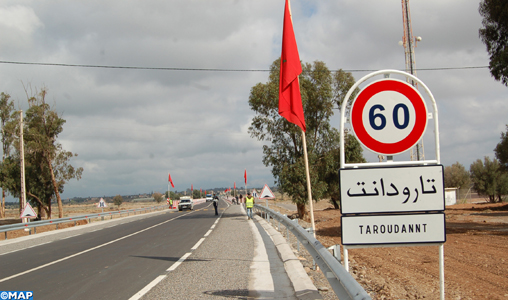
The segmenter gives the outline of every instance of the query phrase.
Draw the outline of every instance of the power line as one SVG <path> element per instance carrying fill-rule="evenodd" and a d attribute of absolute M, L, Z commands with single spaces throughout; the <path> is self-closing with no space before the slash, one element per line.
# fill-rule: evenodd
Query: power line
<path fill-rule="evenodd" d="M 189 68 L 167 67 L 152 67 L 130 66 L 95 65 L 77 64 L 50 63 L 34 62 L 1 61 L 0 61 L 0 64 L 26 65 L 45 66 L 69 67 L 92 68 L 117 69 L 149 70 L 166 71 L 193 71 L 216 72 L 269 72 L 269 69 L 231 69 L 209 68 Z M 447 67 L 427 68 L 415 69 L 419 71 L 432 71 L 455 70 L 480 69 L 488 68 L 488 66 L 466 66 L 462 67 Z M 346 72 L 371 72 L 378 71 L 377 69 L 342 69 Z M 334 72 L 338 70 L 330 70 Z"/>

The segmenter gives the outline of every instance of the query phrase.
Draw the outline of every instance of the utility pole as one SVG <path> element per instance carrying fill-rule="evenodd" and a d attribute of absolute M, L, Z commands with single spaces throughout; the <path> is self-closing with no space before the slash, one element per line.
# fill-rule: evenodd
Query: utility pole
<path fill-rule="evenodd" d="M 26 205 L 26 196 L 25 175 L 25 169 L 24 150 L 23 129 L 24 125 L 23 124 L 23 112 L 24 111 L 20 110 L 20 151 L 21 183 L 20 204 L 20 215 Z M 26 223 L 28 222 L 28 218 L 22 218 L 22 223 Z"/>
<path fill-rule="evenodd" d="M 413 37 L 409 4 L 409 0 L 401 0 L 402 4 L 403 30 L 404 29 L 402 44 L 404 47 L 405 52 L 405 56 L 406 72 L 416 76 L 415 61 L 415 54 L 414 49 L 417 45 L 417 42 L 421 41 L 421 37 Z M 424 153 L 423 140 L 421 140 L 415 145 L 415 149 L 411 149 L 410 152 L 411 160 L 425 160 Z M 418 88 L 417 83 L 411 80 L 411 82 L 407 81 L 417 88 Z"/>

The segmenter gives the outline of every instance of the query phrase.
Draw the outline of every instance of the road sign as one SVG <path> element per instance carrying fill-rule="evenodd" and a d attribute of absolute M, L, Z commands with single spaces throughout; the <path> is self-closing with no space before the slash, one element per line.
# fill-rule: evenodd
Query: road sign
<path fill-rule="evenodd" d="M 38 217 L 34 210 L 28 202 L 27 202 L 25 207 L 22 212 L 20 216 L 20 218 L 30 218 L 30 219 Z"/>
<path fill-rule="evenodd" d="M 352 104 L 351 113 L 351 120 L 352 128 L 359 141 L 367 148 L 376 153 L 387 155 L 393 155 L 401 153 L 413 147 L 422 137 L 427 127 L 427 110 L 425 102 L 420 93 L 411 85 L 403 81 L 395 79 L 384 79 L 374 82 L 365 87 L 358 95 Z"/>
<path fill-rule="evenodd" d="M 257 198 L 258 198 L 258 194 L 256 189 L 253 189 L 252 192 L 252 197 Z"/>
<path fill-rule="evenodd" d="M 275 197 L 273 193 L 267 185 L 265 183 L 265 186 L 264 186 L 260 196 L 259 199 L 275 199 Z"/>
<path fill-rule="evenodd" d="M 399 212 L 443 211 L 445 206 L 443 165 L 390 167 L 343 169 L 340 170 L 341 214 L 374 213 Z"/>
<path fill-rule="evenodd" d="M 341 216 L 342 240 L 343 245 L 364 245 L 387 244 L 429 243 L 443 243 L 446 241 L 445 226 L 445 217 L 444 213 L 436 213 L 432 214 L 386 215 L 352 216 Z"/>
<path fill-rule="evenodd" d="M 104 199 L 102 198 L 101 198 L 97 206 L 97 207 L 102 208 L 107 207 L 107 205 Z"/>

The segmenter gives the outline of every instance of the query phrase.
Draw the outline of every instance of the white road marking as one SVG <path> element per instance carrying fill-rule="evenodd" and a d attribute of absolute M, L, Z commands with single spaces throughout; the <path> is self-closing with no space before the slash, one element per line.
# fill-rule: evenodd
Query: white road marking
<path fill-rule="evenodd" d="M 138 234 L 154 228 L 169 222 L 186 215 L 191 213 L 187 213 L 177 217 L 152 226 L 144 229 L 125 236 L 103 244 L 97 246 L 77 253 L 48 263 L 28 270 L 11 276 L 0 279 L 0 283 L 32 272 L 52 265 L 69 259 L 89 252 L 103 247 L 112 244 L 116 242 Z"/>
<path fill-rule="evenodd" d="M 151 282 L 141 290 L 130 298 L 128 299 L 131 300 L 137 300 L 144 296 L 147 293 L 155 286 L 165 278 L 169 274 L 164 274 L 159 276 Z M 176 262 L 170 267 L 165 271 L 167 272 L 172 272 L 191 255 L 193 251 L 197 249 L 202 243 L 202 242 L 206 239 L 202 237 L 196 244 L 195 246 L 191 248 L 191 252 L 189 252 L 185 254 Z M 211 228 L 205 235 L 206 238 L 210 233 L 211 233 L 213 229 L 220 219 L 222 215 L 222 212 L 220 216 L 211 227 Z"/>
<path fill-rule="evenodd" d="M 169 268 L 165 271 L 169 272 L 173 271 L 183 262 L 191 255 L 191 252 L 189 252 L 185 254 L 176 262 Z"/>
<path fill-rule="evenodd" d="M 206 238 L 202 238 L 190 249 L 193 251 L 197 249 L 205 239 Z"/>
<path fill-rule="evenodd" d="M 139 299 L 151 289 L 164 279 L 167 276 L 165 275 L 160 275 L 141 290 L 130 298 L 128 299 L 131 300 Z"/>
<path fill-rule="evenodd" d="M 48 244 L 52 242 L 53 241 L 48 241 L 50 242 L 47 242 L 31 246 L 23 248 L 24 249 L 19 249 L 4 253 L 0 254 L 0 256 L 16 252 L 23 250 L 28 249 L 42 245 Z"/>

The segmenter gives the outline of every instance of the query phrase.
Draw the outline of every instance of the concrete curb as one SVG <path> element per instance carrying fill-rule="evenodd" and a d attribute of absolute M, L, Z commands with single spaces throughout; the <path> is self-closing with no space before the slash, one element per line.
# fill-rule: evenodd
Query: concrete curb
<path fill-rule="evenodd" d="M 254 215 L 254 219 L 264 228 L 273 241 L 277 249 L 279 255 L 284 264 L 285 269 L 293 286 L 297 299 L 308 300 L 323 299 L 323 298 L 304 269 L 302 265 L 289 246 L 283 236 L 264 219 L 257 215 Z"/>

